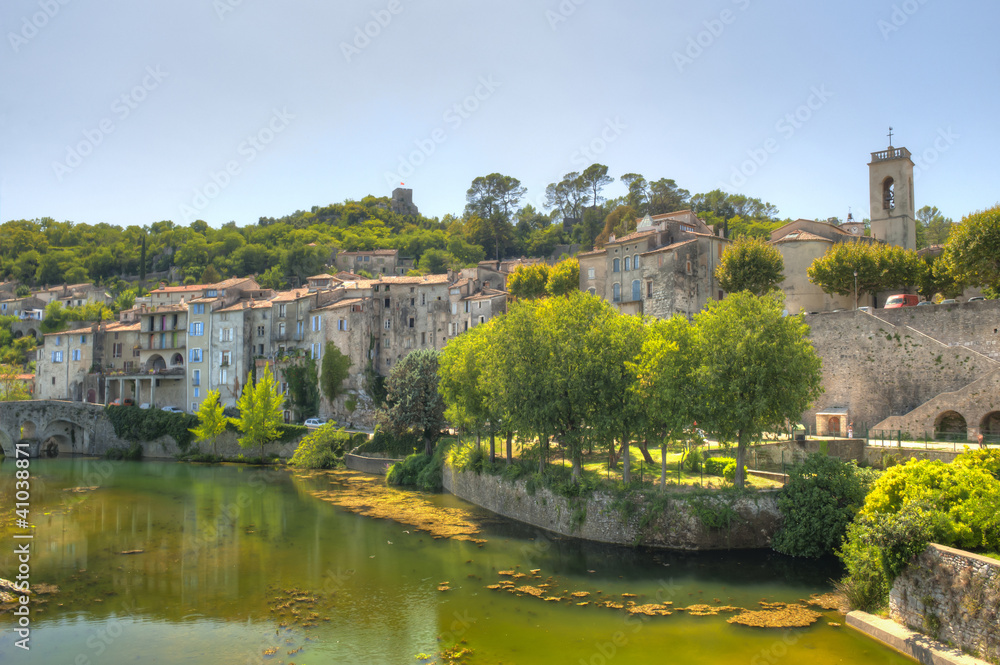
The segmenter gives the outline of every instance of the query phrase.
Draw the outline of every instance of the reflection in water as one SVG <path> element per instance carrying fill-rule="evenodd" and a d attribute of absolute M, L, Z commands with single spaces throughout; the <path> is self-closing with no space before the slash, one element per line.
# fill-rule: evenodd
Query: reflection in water
<path fill-rule="evenodd" d="M 840 619 L 828 611 L 815 626 L 784 633 L 727 624 L 724 616 L 635 616 L 606 607 L 551 603 L 486 589 L 502 570 L 539 570 L 554 588 L 635 599 L 636 604 L 669 601 L 679 606 L 713 602 L 755 609 L 759 600 L 791 602 L 828 589 L 827 579 L 838 574 L 836 562 L 804 563 L 766 552 L 675 553 L 597 545 L 555 536 L 487 514 L 451 496 L 422 495 L 433 509 L 471 509 L 486 544 L 435 538 L 408 525 L 354 514 L 313 497 L 346 485 L 322 473 L 298 477 L 284 471 L 223 465 L 111 462 L 66 458 L 32 461 L 32 515 L 36 528 L 30 580 L 58 585 L 61 592 L 34 607 L 31 662 L 171 663 L 326 662 L 412 663 L 416 654 L 432 655 L 455 644 L 475 650 L 473 662 L 563 663 L 629 653 L 622 663 L 747 661 L 779 639 L 795 662 L 908 662 L 855 633 L 826 625 Z M 13 487 L 12 464 L 0 465 L 0 498 L 10 506 Z M 10 547 L 0 550 L 0 577 L 17 566 Z M 10 631 L 3 631 L 0 653 L 4 659 L 17 652 Z"/>

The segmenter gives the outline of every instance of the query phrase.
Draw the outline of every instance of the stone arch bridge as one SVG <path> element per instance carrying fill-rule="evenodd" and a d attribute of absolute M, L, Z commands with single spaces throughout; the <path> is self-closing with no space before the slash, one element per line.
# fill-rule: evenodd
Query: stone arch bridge
<path fill-rule="evenodd" d="M 0 442 L 4 455 L 11 458 L 15 457 L 15 444 L 19 442 L 27 443 L 29 456 L 68 454 L 99 454 L 109 443 L 118 441 L 111 423 L 101 405 L 57 400 L 31 400 L 24 401 L 0 402 Z"/>

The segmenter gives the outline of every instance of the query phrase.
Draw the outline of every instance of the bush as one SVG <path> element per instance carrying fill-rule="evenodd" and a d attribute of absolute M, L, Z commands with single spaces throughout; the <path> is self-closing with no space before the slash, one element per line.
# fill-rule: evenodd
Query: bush
<path fill-rule="evenodd" d="M 303 437 L 288 465 L 301 468 L 326 469 L 343 467 L 343 455 L 352 448 L 355 437 L 341 428 L 336 427 L 334 423 L 329 423 Z"/>
<path fill-rule="evenodd" d="M 192 415 L 166 412 L 159 409 L 142 409 L 132 406 L 107 406 L 106 412 L 118 438 L 135 443 L 151 442 L 164 435 L 172 436 L 181 452 L 186 452 L 193 440 L 193 436 L 189 430 L 197 426 L 198 418 Z"/>
<path fill-rule="evenodd" d="M 727 463 L 723 471 L 723 478 L 728 482 L 733 483 L 735 479 L 737 464 L 735 460 Z M 746 476 L 747 468 L 745 464 L 743 468 L 744 472 L 744 477 Z"/>
<path fill-rule="evenodd" d="M 736 460 L 734 458 L 726 457 L 707 457 L 704 462 L 705 473 L 717 476 L 723 476 L 725 468 L 730 464 L 733 464 L 735 469 Z"/>
<path fill-rule="evenodd" d="M 471 471 L 477 474 L 481 474 L 488 463 L 488 453 L 482 448 L 470 443 L 465 445 L 453 447 L 448 457 L 448 464 L 457 471 Z"/>
<path fill-rule="evenodd" d="M 358 454 L 369 454 L 373 453 L 382 454 L 396 458 L 404 458 L 413 454 L 417 451 L 423 449 L 423 442 L 418 435 L 411 432 L 406 432 L 397 436 L 379 428 L 368 441 L 361 444 L 357 450 Z"/>
<path fill-rule="evenodd" d="M 864 480 L 868 477 L 853 463 L 847 463 L 818 453 L 809 456 L 804 463 L 794 466 L 789 473 L 789 482 L 778 494 L 778 506 L 784 519 L 782 526 L 772 539 L 772 548 L 786 555 L 816 558 L 832 552 L 841 542 L 849 524 L 863 504 L 869 487 Z"/>
<path fill-rule="evenodd" d="M 683 468 L 692 473 L 696 473 L 701 470 L 703 458 L 701 451 L 697 448 L 691 448 L 683 455 L 682 462 Z"/>

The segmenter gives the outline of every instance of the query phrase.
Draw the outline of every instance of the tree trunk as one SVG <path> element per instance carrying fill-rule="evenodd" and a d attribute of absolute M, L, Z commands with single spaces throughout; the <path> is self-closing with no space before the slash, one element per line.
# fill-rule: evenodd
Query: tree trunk
<path fill-rule="evenodd" d="M 572 451 L 572 476 L 574 484 L 579 484 L 582 474 L 582 450 L 575 447 Z"/>
<path fill-rule="evenodd" d="M 630 453 L 629 438 L 623 435 L 622 442 L 622 450 L 623 470 L 622 479 L 627 486 L 631 481 Z"/>
<path fill-rule="evenodd" d="M 506 439 L 506 462 L 509 466 L 512 462 L 512 440 L 513 436 L 512 432 L 508 432 Z"/>
<path fill-rule="evenodd" d="M 495 463 L 495 432 L 491 426 L 490 433 L 490 454 L 489 458 L 491 463 Z"/>
<path fill-rule="evenodd" d="M 477 427 L 476 434 L 476 438 L 477 450 L 481 450 L 481 434 L 479 429 Z"/>
<path fill-rule="evenodd" d="M 643 438 L 639 444 L 640 450 L 646 463 L 649 464 L 654 464 L 654 460 L 651 455 L 648 449 L 648 439 Z"/>
<path fill-rule="evenodd" d="M 547 434 L 543 434 L 540 440 L 539 473 L 544 473 L 547 456 L 548 445 L 549 441 Z"/>
<path fill-rule="evenodd" d="M 742 430 L 738 431 L 738 445 L 736 459 L 736 471 L 734 479 L 734 486 L 742 489 L 745 485 L 744 462 L 749 441 L 749 435 Z"/>
<path fill-rule="evenodd" d="M 430 457 L 433 453 L 432 444 L 430 437 L 425 434 L 424 436 L 425 446 L 425 454 Z"/>
<path fill-rule="evenodd" d="M 666 452 L 666 444 L 662 442 L 660 447 L 661 453 L 661 477 L 660 482 L 661 490 L 665 491 L 666 485 L 666 477 L 667 471 L 665 458 Z"/>

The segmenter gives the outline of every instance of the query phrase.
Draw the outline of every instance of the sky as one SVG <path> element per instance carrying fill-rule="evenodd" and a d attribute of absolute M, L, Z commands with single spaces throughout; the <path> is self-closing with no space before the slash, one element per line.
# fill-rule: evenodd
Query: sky
<path fill-rule="evenodd" d="M 246 224 L 368 195 L 387 196 L 404 182 L 424 216 L 461 215 L 472 179 L 495 172 L 516 177 L 528 188 L 524 202 L 543 207 L 545 186 L 598 161 L 617 180 L 604 191 L 609 198 L 623 194 L 622 173 L 672 179 L 693 194 L 718 188 L 763 199 L 777 206 L 781 218 L 867 217 L 869 154 L 892 144 L 914 154 L 916 206 L 933 205 L 954 219 L 997 203 L 998 84 L 1000 3 L 984 0 L 846 0 L 840 2 L 621 0 L 368 0 L 352 2 L 237 0 L 3 0 L 0 11 L 0 221 L 46 217 L 89 224 L 146 225 L 160 221 Z"/>

